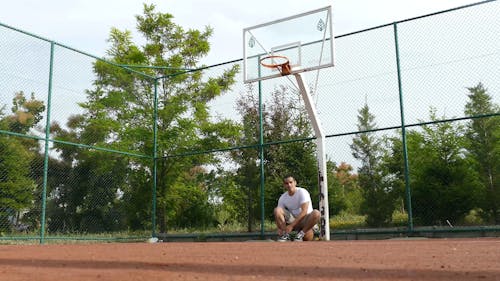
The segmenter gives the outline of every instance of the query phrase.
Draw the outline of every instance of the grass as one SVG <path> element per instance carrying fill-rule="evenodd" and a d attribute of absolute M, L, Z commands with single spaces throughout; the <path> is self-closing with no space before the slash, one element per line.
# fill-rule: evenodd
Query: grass
<path fill-rule="evenodd" d="M 137 231 L 133 232 L 121 231 L 116 232 L 90 233 L 83 232 L 65 233 L 45 233 L 44 238 L 44 243 L 66 243 L 64 244 L 75 243 L 100 242 L 120 242 L 143 241 L 152 235 L 150 231 Z M 0 244 L 38 244 L 40 241 L 40 231 L 31 231 L 33 232 L 0 233 Z"/>
<path fill-rule="evenodd" d="M 100 233 L 88 233 L 84 232 L 66 233 L 45 233 L 45 239 L 46 243 L 69 243 L 102 242 L 117 242 L 144 241 L 151 236 L 151 231 L 144 230 L 142 231 L 123 231 Z M 198 235 L 201 239 L 210 234 L 220 234 L 218 235 L 248 233 L 247 225 L 240 223 L 219 223 L 218 225 L 202 228 L 198 227 L 186 228 L 169 229 L 167 234 L 193 234 Z M 338 215 L 331 217 L 329 221 L 330 229 L 334 231 L 339 230 L 344 230 L 368 228 L 366 221 L 366 216 L 357 214 L 343 212 Z M 40 238 L 40 233 L 36 231 L 22 233 L 0 232 L 0 244 L 31 244 L 38 243 Z M 386 227 L 405 227 L 408 223 L 408 213 L 397 211 L 393 213 L 391 223 Z M 480 216 L 480 211 L 473 209 L 464 219 L 463 225 L 483 225 L 484 223 Z M 264 223 L 264 228 L 265 232 L 276 232 L 276 227 L 274 221 L 267 219 Z M 260 232 L 261 228 L 260 223 L 256 222 L 252 229 L 252 232 Z"/>

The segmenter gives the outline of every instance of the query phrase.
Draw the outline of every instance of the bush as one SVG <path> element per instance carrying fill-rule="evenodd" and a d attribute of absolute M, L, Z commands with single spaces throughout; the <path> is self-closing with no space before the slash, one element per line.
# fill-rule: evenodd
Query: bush
<path fill-rule="evenodd" d="M 474 210 L 470 210 L 468 214 L 464 217 L 464 225 L 471 226 L 484 225 L 485 223 L 482 217 L 481 216 L 481 210 L 477 209 L 472 209 Z"/>
<path fill-rule="evenodd" d="M 335 216 L 331 217 L 329 223 L 330 223 L 330 227 L 334 229 L 346 229 L 364 227 L 366 226 L 366 216 L 359 215 L 346 213 L 347 212 L 341 212 L 340 214 Z"/>
<path fill-rule="evenodd" d="M 395 226 L 407 226 L 408 222 L 408 215 L 406 212 L 396 211 L 392 214 L 392 224 Z"/>

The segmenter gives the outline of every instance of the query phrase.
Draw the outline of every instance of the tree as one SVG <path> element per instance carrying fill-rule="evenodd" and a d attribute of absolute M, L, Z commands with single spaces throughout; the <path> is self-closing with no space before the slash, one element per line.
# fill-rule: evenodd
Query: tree
<path fill-rule="evenodd" d="M 308 188 L 311 193 L 313 201 L 318 196 L 317 183 L 317 164 L 314 151 L 315 143 L 302 141 L 296 142 L 292 140 L 311 137 L 311 127 L 299 93 L 288 87 L 280 85 L 271 92 L 271 101 L 263 105 L 262 112 L 263 116 L 264 142 L 268 143 L 278 141 L 291 141 L 287 143 L 268 145 L 264 147 L 264 163 L 265 185 L 264 197 L 265 213 L 272 219 L 273 210 L 281 193 L 283 193 L 282 178 L 285 174 L 294 174 L 300 186 Z M 248 210 L 255 213 L 251 217 L 257 218 L 260 214 L 259 201 L 254 199 L 259 198 L 260 172 L 259 152 L 254 149 L 242 149 L 233 153 L 233 160 L 238 163 L 236 182 L 239 187 L 244 190 L 249 204 L 253 205 Z M 239 144 L 244 145 L 257 144 L 259 140 L 259 102 L 251 84 L 247 93 L 238 100 L 238 109 L 242 118 L 243 132 Z"/>
<path fill-rule="evenodd" d="M 157 180 L 157 215 L 160 232 L 166 232 L 168 224 L 177 226 L 205 221 L 196 216 L 207 207 L 199 202 L 205 197 L 196 195 L 200 200 L 176 200 L 182 197 L 206 192 L 203 174 L 209 172 L 203 167 L 209 163 L 216 163 L 218 159 L 211 154 L 197 154 L 187 157 L 170 157 L 184 153 L 227 147 L 238 132 L 238 126 L 231 121 L 212 118 L 209 113 L 209 102 L 226 92 L 234 82 L 234 76 L 238 70 L 237 66 L 225 71 L 221 76 L 203 79 L 203 71 L 189 71 L 182 73 L 181 69 L 197 68 L 200 59 L 208 53 L 212 29 L 208 27 L 203 31 L 186 30 L 174 23 L 172 15 L 155 11 L 155 5 L 144 5 L 143 15 L 136 16 L 138 31 L 146 41 L 142 47 L 133 43 L 131 33 L 112 28 L 109 40 L 111 46 L 107 53 L 108 60 L 116 64 L 153 66 L 142 70 L 148 76 L 99 60 L 93 65 L 96 78 L 93 89 L 87 91 L 87 101 L 81 104 L 86 113 L 72 117 L 68 125 L 70 131 L 59 131 L 58 139 L 75 138 L 75 142 L 150 156 L 145 158 L 130 157 L 111 160 L 107 164 L 87 160 L 107 157 L 92 150 L 69 151 L 62 145 L 56 146 L 62 155 L 73 157 L 72 162 L 76 163 L 75 172 L 93 177 L 84 189 L 74 190 L 85 198 L 92 198 L 90 192 L 97 192 L 95 200 L 103 200 L 102 206 L 113 204 L 117 197 L 110 195 L 122 191 L 123 195 L 119 199 L 132 225 L 140 229 L 149 227 L 151 220 L 151 190 L 153 186 L 153 129 L 156 119 L 157 131 Z M 77 208 L 90 211 L 80 213 L 94 216 L 90 205 L 83 202 L 77 202 Z M 155 117 L 155 82 L 157 86 L 157 114 Z"/>
<path fill-rule="evenodd" d="M 465 136 L 467 141 L 466 144 L 467 149 L 473 161 L 473 165 L 479 173 L 481 183 L 484 187 L 485 192 L 482 196 L 481 202 L 481 207 L 484 212 L 483 215 L 487 221 L 491 221 L 495 224 L 500 223 L 500 116 L 492 116 L 483 118 L 474 118 L 468 123 Z M 472 117 L 482 115 L 492 114 L 500 112 L 500 107 L 492 102 L 492 98 L 484 87 L 481 82 L 477 86 L 469 88 L 469 100 L 465 106 L 465 114 Z"/>
<path fill-rule="evenodd" d="M 24 147 L 20 141 L 16 140 L 16 137 L 8 136 L 2 136 L 0 139 L 0 150 L 1 154 L 0 159 L 0 230 L 5 230 L 9 229 L 17 216 L 17 212 L 31 207 L 31 203 L 36 187 L 33 180 L 29 176 L 30 161 L 34 155 Z"/>
<path fill-rule="evenodd" d="M 470 163 L 464 155 L 464 146 L 463 125 L 456 123 L 448 122 L 444 123 L 433 123 L 422 127 L 423 131 L 419 139 L 418 148 L 410 155 L 413 159 L 410 163 L 413 213 L 417 221 L 426 225 L 431 224 L 446 224 L 446 220 L 452 223 L 459 223 L 470 210 L 477 206 L 478 195 L 481 191 L 476 172 L 470 168 Z M 430 112 L 431 121 L 437 121 L 436 110 L 432 108 Z"/>
<path fill-rule="evenodd" d="M 246 218 L 247 231 L 252 232 L 258 218 L 260 218 L 260 183 L 260 171 L 259 150 L 255 148 L 245 148 L 247 149 L 232 150 L 231 155 L 232 160 L 236 163 L 237 168 L 234 172 L 232 178 L 232 183 L 223 188 L 221 195 L 223 198 L 223 208 L 232 215 L 241 218 Z M 253 84 L 247 84 L 247 92 L 242 95 L 237 101 L 237 108 L 241 116 L 242 129 L 241 134 L 237 141 L 237 145 L 241 146 L 256 145 L 259 141 L 260 129 L 259 116 L 259 101 L 254 91 Z M 267 118 L 266 106 L 262 104 L 263 108 L 263 121 Z M 239 222 L 244 224 L 244 221 Z"/>
<path fill-rule="evenodd" d="M 272 217 L 273 210 L 279 197 L 283 191 L 283 174 L 290 174 L 294 175 L 299 186 L 307 188 L 311 194 L 314 205 L 315 199 L 319 200 L 319 195 L 318 182 L 318 165 L 315 150 L 315 143 L 311 141 L 304 141 L 296 142 L 292 142 L 266 146 L 264 152 L 267 193 L 266 208 L 268 214 Z M 264 128 L 264 142 L 289 141 L 296 139 L 307 138 L 312 135 L 312 127 L 306 111 L 303 104 L 300 93 L 286 86 L 280 86 L 273 91 L 268 113 L 268 117 L 265 121 Z"/>
<path fill-rule="evenodd" d="M 9 230 L 21 211 L 28 211 L 33 205 L 34 194 L 37 187 L 34 180 L 31 177 L 31 165 L 39 148 L 38 143 L 32 139 L 6 135 L 1 135 L 0 141 L 0 229 L 5 230 Z M 42 114 L 45 109 L 43 102 L 36 100 L 32 92 L 31 99 L 26 99 L 25 94 L 21 91 L 17 93 L 13 99 L 12 114 L 5 116 L 0 108 L 0 129 L 20 134 L 28 134 L 42 119 Z"/>
<path fill-rule="evenodd" d="M 382 141 L 376 137 L 373 132 L 365 132 L 376 129 L 375 116 L 370 113 L 369 107 L 366 103 L 365 106 L 359 110 L 357 129 L 362 132 L 353 138 L 353 142 L 350 146 L 354 157 L 361 161 L 361 166 L 358 170 L 359 184 L 362 190 L 364 200 L 361 205 L 361 210 L 363 214 L 367 215 L 366 221 L 369 226 L 377 227 L 385 225 L 391 222 L 394 209 L 397 190 L 394 184 L 394 180 L 387 172 L 381 164 L 382 158 L 385 152 L 382 146 Z"/>
<path fill-rule="evenodd" d="M 360 214 L 360 207 L 362 200 L 361 190 L 358 184 L 358 175 L 353 173 L 353 167 L 345 162 L 341 162 L 338 166 L 333 163 L 329 163 L 327 171 L 331 171 L 328 176 L 329 182 L 329 212 L 330 216 L 336 215 L 342 212 L 346 212 L 350 214 Z"/>
<path fill-rule="evenodd" d="M 25 96 L 24 92 L 21 91 L 16 93 L 13 99 L 13 105 L 11 109 L 13 114 L 9 116 L 7 122 L 9 131 L 18 133 L 22 134 L 26 134 L 38 124 L 43 118 L 42 114 L 45 110 L 45 107 L 42 101 L 35 99 L 35 95 L 33 92 L 29 101 Z"/>
<path fill-rule="evenodd" d="M 397 136 L 385 137 L 385 144 L 387 148 L 387 151 L 383 158 L 383 165 L 387 172 L 389 174 L 393 177 L 394 185 L 399 187 L 397 198 L 399 202 L 396 207 L 400 208 L 400 212 L 408 212 L 407 200 L 405 192 L 405 184 L 406 180 L 405 173 L 405 162 L 403 150 L 403 142 L 401 137 L 402 133 L 399 129 Z M 407 130 L 406 135 L 407 157 L 410 164 L 409 166 L 410 180 L 413 179 L 416 170 L 423 165 L 418 161 L 423 160 L 419 156 L 423 139 L 422 135 L 420 133 L 413 130 Z M 410 182 L 409 186 L 410 190 L 412 186 Z"/>

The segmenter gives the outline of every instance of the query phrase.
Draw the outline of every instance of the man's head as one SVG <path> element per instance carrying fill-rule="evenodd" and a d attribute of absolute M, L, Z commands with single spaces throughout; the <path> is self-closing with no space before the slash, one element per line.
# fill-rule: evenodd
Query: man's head
<path fill-rule="evenodd" d="M 283 185 L 286 190 L 287 188 L 288 193 L 291 195 L 293 195 L 295 193 L 296 187 L 296 181 L 293 176 L 289 175 L 285 175 L 287 176 L 283 177 Z"/>

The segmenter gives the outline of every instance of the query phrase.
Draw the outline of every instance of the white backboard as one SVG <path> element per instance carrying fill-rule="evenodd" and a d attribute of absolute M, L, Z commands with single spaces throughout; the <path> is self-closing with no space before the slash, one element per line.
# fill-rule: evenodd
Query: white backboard
<path fill-rule="evenodd" d="M 244 82 L 248 83 L 283 76 L 277 69 L 266 68 L 261 65 L 260 60 L 271 55 L 277 55 L 287 57 L 292 68 L 291 74 L 301 72 L 308 71 L 334 66 L 334 35 L 333 31 L 331 6 L 280 19 L 246 28 L 243 31 L 243 66 Z"/>

